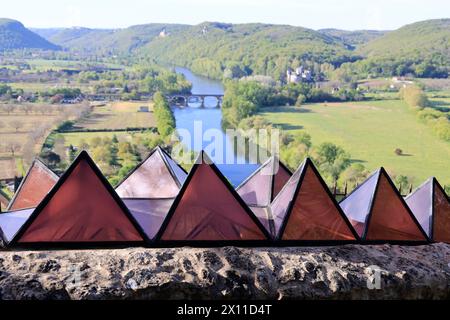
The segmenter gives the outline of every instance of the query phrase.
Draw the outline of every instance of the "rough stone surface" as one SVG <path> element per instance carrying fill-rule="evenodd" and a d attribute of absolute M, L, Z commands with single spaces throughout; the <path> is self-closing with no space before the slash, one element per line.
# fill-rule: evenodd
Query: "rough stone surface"
<path fill-rule="evenodd" d="M 434 244 L 425 246 L 393 246 L 389 245 L 371 246 L 353 245 L 330 247 L 270 248 L 242 248 L 230 247 L 206 249 L 194 248 L 152 249 L 137 248 L 117 250 L 38 251 L 0 252 L 0 299 L 450 299 L 450 245 Z M 380 270 L 380 289 L 369 289 L 377 284 L 377 266 Z"/>

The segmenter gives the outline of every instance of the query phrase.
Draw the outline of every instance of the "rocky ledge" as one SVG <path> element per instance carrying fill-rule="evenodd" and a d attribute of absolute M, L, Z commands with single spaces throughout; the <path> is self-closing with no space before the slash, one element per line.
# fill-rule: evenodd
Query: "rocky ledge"
<path fill-rule="evenodd" d="M 331 247 L 271 248 L 241 248 L 231 247 L 202 249 L 197 248 L 153 249 L 136 248 L 117 250 L 42 251 L 0 252 L 0 299 L 446 299 L 450 298 L 450 245 L 435 244 L 424 246 L 393 246 L 389 245 L 371 246 L 352 245 Z"/>

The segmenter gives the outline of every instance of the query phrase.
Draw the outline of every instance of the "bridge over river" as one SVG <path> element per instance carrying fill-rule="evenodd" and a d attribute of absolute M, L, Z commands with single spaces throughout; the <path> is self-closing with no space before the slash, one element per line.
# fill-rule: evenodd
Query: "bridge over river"
<path fill-rule="evenodd" d="M 167 95 L 166 97 L 170 105 L 176 105 L 182 107 L 192 107 L 193 104 L 198 108 L 220 108 L 222 104 L 224 95 L 222 94 L 176 94 L 172 95 Z"/>

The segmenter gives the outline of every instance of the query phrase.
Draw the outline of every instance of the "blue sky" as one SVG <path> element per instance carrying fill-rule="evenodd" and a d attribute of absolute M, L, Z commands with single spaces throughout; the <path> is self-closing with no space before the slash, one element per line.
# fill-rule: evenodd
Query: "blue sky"
<path fill-rule="evenodd" d="M 116 27 L 126 27 L 131 25 L 154 22 L 196 24 L 205 21 L 215 21 L 239 23 L 250 22 L 261 22 L 302 26 L 315 29 L 333 27 L 350 30 L 361 29 L 394 29 L 406 24 L 421 20 L 450 17 L 450 0 L 289 0 L 119 0 L 10 0 L 2 1 L 0 14 L 4 17 L 20 20 L 28 27 L 65 27 L 78 26 L 111 28 Z"/>

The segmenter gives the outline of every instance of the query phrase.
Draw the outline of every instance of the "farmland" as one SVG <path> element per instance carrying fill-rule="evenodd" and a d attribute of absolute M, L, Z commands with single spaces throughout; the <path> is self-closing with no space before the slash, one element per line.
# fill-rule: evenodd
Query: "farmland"
<path fill-rule="evenodd" d="M 325 142 L 331 142 L 341 146 L 351 154 L 353 161 L 363 163 L 370 171 L 382 166 L 392 173 L 410 176 L 416 186 L 430 176 L 435 176 L 445 184 L 450 184 L 450 172 L 449 168 L 450 150 L 450 144 L 438 139 L 426 125 L 419 122 L 413 113 L 402 100 L 385 100 L 378 101 L 306 104 L 300 108 L 290 107 L 277 107 L 263 109 L 262 115 L 272 123 L 289 132 L 306 132 L 311 135 L 313 144 L 319 144 Z M 444 106 L 450 102 L 449 98 L 437 98 L 432 100 L 435 105 Z M 404 154 L 399 156 L 394 152 L 398 147 Z"/>
<path fill-rule="evenodd" d="M 29 163 L 34 155 L 38 153 L 43 142 L 46 136 L 51 130 L 64 120 L 76 118 L 82 106 L 76 105 L 70 106 L 35 104 L 30 104 L 16 105 L 0 105 L 0 179 L 7 179 L 23 174 L 22 157 Z"/>
<path fill-rule="evenodd" d="M 155 126 L 152 110 L 152 105 L 147 102 L 115 102 L 94 107 L 89 116 L 76 123 L 77 128 L 84 129 L 115 129 L 138 128 L 146 128 Z M 138 112 L 140 107 L 147 107 L 150 112 Z"/>
<path fill-rule="evenodd" d="M 75 122 L 72 129 L 77 132 L 65 132 L 57 135 L 64 139 L 64 143 L 66 147 L 72 146 L 79 147 L 83 144 L 90 141 L 95 138 L 107 138 L 111 139 L 115 136 L 121 142 L 131 142 L 133 138 L 146 136 L 146 132 L 131 132 L 123 131 L 129 128 L 142 128 L 144 131 L 155 126 L 155 121 L 152 110 L 152 104 L 147 102 L 114 102 L 93 107 L 91 112 L 87 116 L 82 118 Z M 138 112 L 140 107 L 148 107 L 150 112 Z M 109 130 L 102 132 L 88 132 L 88 130 Z"/>

